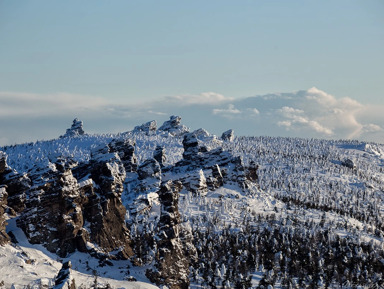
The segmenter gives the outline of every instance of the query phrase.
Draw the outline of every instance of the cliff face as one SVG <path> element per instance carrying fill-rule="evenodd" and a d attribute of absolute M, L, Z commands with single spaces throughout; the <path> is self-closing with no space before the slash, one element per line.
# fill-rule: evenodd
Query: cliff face
<path fill-rule="evenodd" d="M 8 242 L 9 240 L 9 238 L 6 232 L 6 225 L 5 210 L 7 203 L 7 197 L 8 195 L 6 191 L 6 187 L 4 186 L 0 186 L 0 245 L 2 245 Z"/>
<path fill-rule="evenodd" d="M 135 169 L 134 149 L 131 145 L 123 142 L 112 141 L 110 144 L 101 149 L 94 152 L 89 163 L 80 165 L 70 159 L 58 157 L 44 168 L 36 167 L 28 176 L 30 183 L 24 189 L 29 198 L 23 200 L 22 204 L 15 207 L 21 214 L 18 220 L 18 226 L 23 229 L 31 243 L 42 244 L 50 251 L 64 257 L 76 250 L 87 252 L 100 256 L 104 255 L 113 258 L 129 258 L 132 254 L 130 243 L 129 231 L 125 223 L 126 210 L 121 201 L 126 171 Z M 21 179 L 16 173 L 13 179 Z M 123 157 L 124 161 L 120 159 L 119 154 Z M 20 188 L 20 182 L 16 182 Z"/>
<path fill-rule="evenodd" d="M 8 242 L 9 241 L 9 237 L 6 232 L 6 223 L 5 210 L 7 206 L 7 200 L 8 194 L 6 190 L 7 186 L 6 185 L 2 185 L 1 181 L 0 184 L 0 245 L 2 245 Z M 7 168 L 7 155 L 1 151 L 0 152 L 0 181 L 2 177 Z"/>
<path fill-rule="evenodd" d="M 159 197 L 161 205 L 161 211 L 160 218 L 157 229 L 156 243 L 157 247 L 157 251 L 155 259 L 155 270 L 151 270 L 147 271 L 147 275 L 150 280 L 158 285 L 165 284 L 172 289 L 185 289 L 189 288 L 189 269 L 191 262 L 196 259 L 196 251 L 191 243 L 192 241 L 191 233 L 182 223 L 178 207 L 179 192 L 182 190 L 182 183 L 169 181 L 162 184 L 159 193 Z"/>

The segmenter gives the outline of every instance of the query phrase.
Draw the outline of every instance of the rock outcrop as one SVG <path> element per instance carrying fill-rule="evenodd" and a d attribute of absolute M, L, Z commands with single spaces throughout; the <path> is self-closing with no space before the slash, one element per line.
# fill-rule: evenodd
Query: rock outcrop
<path fill-rule="evenodd" d="M 75 137 L 84 135 L 85 133 L 83 129 L 83 122 L 80 120 L 76 118 L 73 121 L 71 128 L 69 128 L 67 129 L 65 134 L 61 136 L 60 137 L 60 138 L 69 137 Z"/>
<path fill-rule="evenodd" d="M 231 143 L 234 139 L 234 132 L 231 128 L 230 130 L 228 130 L 222 133 L 221 139 L 225 141 L 230 141 Z"/>
<path fill-rule="evenodd" d="M 7 157 L 6 153 L 5 153 L 1 151 L 0 152 L 0 174 L 4 173 L 7 168 Z"/>
<path fill-rule="evenodd" d="M 148 135 L 152 133 L 156 132 L 157 128 L 157 124 L 155 120 L 151 121 L 150 121 L 134 128 L 133 132 L 143 132 L 147 134 Z"/>
<path fill-rule="evenodd" d="M 113 139 L 108 145 L 109 150 L 108 151 L 112 153 L 117 153 L 124 166 L 126 172 L 135 172 L 137 169 L 137 162 L 138 162 L 137 158 L 135 154 L 135 143 L 132 141 L 128 139 Z"/>
<path fill-rule="evenodd" d="M 177 136 L 182 135 L 185 133 L 189 132 L 189 129 L 185 126 L 181 124 L 181 117 L 177 116 L 172 116 L 171 115 L 170 120 L 164 122 L 162 126 L 158 129 L 161 131 L 164 131 L 169 133 L 170 135 Z"/>
<path fill-rule="evenodd" d="M 93 153 L 91 161 L 87 164 L 79 165 L 71 160 L 58 157 L 55 162 L 51 163 L 43 170 L 37 169 L 30 173 L 31 187 L 28 192 L 28 198 L 25 203 L 25 208 L 18 220 L 18 224 L 23 230 L 31 243 L 43 244 L 49 251 L 54 252 L 63 257 L 77 250 L 111 258 L 128 258 L 133 254 L 130 245 L 129 231 L 125 224 L 125 218 L 126 210 L 121 201 L 121 196 L 126 173 L 124 164 L 119 155 L 125 158 L 127 167 L 132 170 L 131 161 L 133 150 L 123 142 L 112 141 L 109 145 Z"/>
<path fill-rule="evenodd" d="M 72 265 L 70 261 L 68 261 L 62 265 L 62 267 L 58 274 L 58 275 L 55 279 L 55 284 L 53 288 L 54 289 L 75 289 L 77 288 L 75 282 L 75 281 L 71 275 L 71 271 Z"/>
<path fill-rule="evenodd" d="M 162 167 L 164 167 L 164 163 L 166 160 L 166 156 L 164 148 L 160 146 L 157 146 L 154 152 L 153 157 L 159 164 Z"/>
<path fill-rule="evenodd" d="M 7 197 L 8 195 L 6 191 L 6 187 L 2 185 L 0 185 L 0 245 L 2 245 L 8 242 L 10 239 L 6 232 L 6 224 L 5 211 L 7 204 Z"/>
<path fill-rule="evenodd" d="M 2 176 L 7 169 L 7 156 L 4 152 L 0 151 L 0 245 L 2 245 L 6 243 L 10 240 L 9 237 L 6 232 L 6 218 L 5 213 L 7 206 L 7 201 L 8 195 L 7 190 L 7 186 L 3 184 L 2 180 Z"/>
<path fill-rule="evenodd" d="M 84 222 L 82 214 L 82 206 L 85 200 L 84 196 L 80 194 L 79 186 L 76 179 L 73 177 L 71 168 L 76 165 L 72 162 L 60 158 L 53 165 L 43 178 L 35 175 L 32 179 L 32 186 L 29 192 L 29 197 L 26 203 L 26 207 L 18 220 L 18 224 L 23 230 L 31 243 L 44 244 L 49 251 L 57 253 L 59 256 L 64 257 L 69 253 L 74 252 L 77 248 L 77 236 L 83 226 Z M 47 181 L 44 181 L 44 177 L 48 177 Z"/>
<path fill-rule="evenodd" d="M 226 184 L 237 184 L 246 193 L 250 193 L 249 189 L 258 181 L 257 172 L 257 164 L 251 163 L 247 168 L 240 157 L 233 156 L 230 152 L 223 150 L 221 146 L 211 148 L 207 146 L 206 139 L 210 136 L 198 130 L 194 132 L 185 134 L 183 140 L 183 144 L 184 150 L 183 155 L 183 159 L 175 164 L 170 170 L 177 174 L 184 172 L 183 177 L 179 179 L 187 189 L 196 195 L 206 194 L 207 190 L 214 190 Z M 216 144 L 214 137 L 213 140 Z"/>
<path fill-rule="evenodd" d="M 90 163 L 91 178 L 97 185 L 93 189 L 89 204 L 86 208 L 86 219 L 90 224 L 90 229 L 91 241 L 101 247 L 107 253 L 118 250 L 115 254 L 120 258 L 129 258 L 133 253 L 131 249 L 130 242 L 129 231 L 125 224 L 125 219 L 126 209 L 121 201 L 121 195 L 123 191 L 123 185 L 126 175 L 124 167 L 117 153 L 109 153 L 105 154 L 95 155 Z"/>
<path fill-rule="evenodd" d="M 168 181 L 163 183 L 158 194 L 161 205 L 161 213 L 158 225 L 157 244 L 157 251 L 155 259 L 155 270 L 148 270 L 146 276 L 153 282 L 159 285 L 165 285 L 172 289 L 185 289 L 189 288 L 189 267 L 196 257 L 196 250 L 191 243 L 192 238 L 190 233 L 186 228 L 182 226 L 180 214 L 178 208 L 179 193 L 183 185 L 179 182 Z"/>

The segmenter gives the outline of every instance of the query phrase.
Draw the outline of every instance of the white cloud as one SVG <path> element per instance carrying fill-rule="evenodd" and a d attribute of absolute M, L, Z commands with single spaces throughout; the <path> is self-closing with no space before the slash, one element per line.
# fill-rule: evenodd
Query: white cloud
<path fill-rule="evenodd" d="M 318 121 L 312 120 L 307 116 L 304 115 L 304 110 L 294 108 L 285 106 L 277 110 L 280 115 L 288 120 L 278 121 L 276 125 L 281 126 L 289 130 L 294 129 L 298 130 L 307 129 L 313 130 L 316 132 L 329 136 L 333 134 L 332 130 L 320 124 Z"/>
<path fill-rule="evenodd" d="M 212 112 L 215 115 L 220 115 L 224 117 L 233 117 L 235 115 L 241 114 L 241 112 L 238 108 L 237 110 L 233 104 L 229 104 L 228 107 L 229 108 L 218 109 L 220 108 L 213 109 Z"/>
<path fill-rule="evenodd" d="M 247 111 L 250 112 L 251 115 L 260 115 L 260 111 L 256 108 L 247 108 Z"/>
<path fill-rule="evenodd" d="M 203 92 L 203 93 L 196 95 L 190 94 L 171 96 L 166 97 L 167 101 L 171 102 L 175 104 L 176 103 L 181 105 L 202 104 L 215 104 L 232 101 L 233 99 L 234 98 L 226 97 L 221 94 L 213 92 Z"/>
<path fill-rule="evenodd" d="M 62 115 L 70 112 L 75 113 L 79 113 L 90 110 L 99 109 L 108 103 L 102 98 L 83 95 L 65 93 L 45 94 L 22 93 L 8 92 L 0 92 L 0 117 L 15 117 L 19 116 L 24 117 L 56 115 Z"/>
<path fill-rule="evenodd" d="M 207 129 L 211 132 L 218 134 L 230 128 L 235 129 L 237 135 L 264 135 L 345 139 L 349 138 L 374 141 L 384 143 L 384 106 L 363 104 L 348 97 L 338 98 L 316 88 L 290 93 L 273 94 L 237 99 L 233 99 L 214 92 L 203 93 L 196 95 L 185 95 L 169 97 L 165 97 L 156 101 L 137 103 L 133 104 L 126 101 L 111 103 L 108 100 L 91 96 L 64 93 L 48 94 L 43 94 L 0 92 L 0 116 L 2 123 L 0 127 L 0 144 L 20 142 L 56 137 L 64 133 L 74 117 L 78 117 L 84 121 L 85 130 L 89 133 L 126 131 L 136 126 L 156 118 L 159 124 L 168 119 L 169 115 L 180 115 L 187 126 L 193 129 L 202 127 Z"/>

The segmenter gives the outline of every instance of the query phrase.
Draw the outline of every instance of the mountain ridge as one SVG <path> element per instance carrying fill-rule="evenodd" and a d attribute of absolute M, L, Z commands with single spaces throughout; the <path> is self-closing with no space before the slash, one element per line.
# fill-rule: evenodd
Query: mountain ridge
<path fill-rule="evenodd" d="M 40 207 L 39 212 L 51 212 L 47 220 L 53 220 L 54 212 L 49 191 L 63 199 L 64 221 L 77 230 L 74 236 L 64 240 L 54 251 L 73 241 L 78 244 L 58 256 L 66 258 L 81 250 L 106 263 L 120 262 L 121 257 L 148 277 L 151 282 L 173 288 L 183 288 L 203 286 L 230 288 L 268 287 L 301 286 L 313 284 L 335 288 L 337 284 L 381 284 L 380 270 L 384 268 L 383 246 L 384 180 L 384 147 L 379 144 L 354 141 L 337 141 L 309 139 L 265 137 L 233 137 L 233 131 L 226 131 L 221 139 L 201 129 L 192 132 L 180 123 L 181 117 L 173 116 L 159 130 L 152 121 L 133 131 L 114 135 L 73 135 L 53 140 L 0 148 L 4 153 L 0 162 L 2 191 L 10 190 L 5 217 L 12 219 L 18 215 L 18 225 L 26 234 L 29 241 L 42 244 L 42 240 L 33 241 L 32 235 L 36 234 L 36 228 L 30 228 L 31 220 L 27 218 L 28 206 L 33 211 L 39 207 L 33 201 L 32 187 L 38 194 L 38 203 L 43 203 L 41 198 L 48 197 L 45 207 Z M 372 252 L 377 256 L 368 262 L 359 260 L 361 267 L 368 266 L 365 280 L 353 278 L 356 269 L 348 258 L 356 259 L 353 253 L 344 252 L 347 262 L 339 264 L 335 256 L 326 258 L 317 256 L 316 251 L 304 244 L 300 232 L 309 238 L 323 238 L 326 230 L 330 246 L 347 240 L 356 247 L 364 248 L 365 240 L 372 242 L 359 256 Z M 292 254 L 292 244 L 287 244 L 285 235 L 290 231 L 289 236 L 301 244 L 312 256 L 308 262 L 330 263 L 326 267 L 305 264 Z M 115 244 L 107 236 L 117 236 L 111 227 L 122 228 L 122 244 Z M 113 249 L 124 243 L 127 249 L 125 257 Z M 298 265 L 311 279 L 289 270 Z M 217 242 L 229 252 L 221 257 L 218 251 Z M 320 244 L 319 251 L 324 256 L 325 244 L 316 240 Z M 267 239 L 278 244 L 269 248 L 266 244 Z M 274 228 L 281 228 L 275 234 L 267 233 Z M 12 189 L 18 183 L 22 184 L 19 190 Z M 310 268 L 317 268 L 315 273 L 308 273 Z M 57 226 L 58 221 L 53 221 L 50 226 Z M 251 239 L 256 248 L 249 246 Z M 298 264 L 289 263 L 293 258 Z"/>

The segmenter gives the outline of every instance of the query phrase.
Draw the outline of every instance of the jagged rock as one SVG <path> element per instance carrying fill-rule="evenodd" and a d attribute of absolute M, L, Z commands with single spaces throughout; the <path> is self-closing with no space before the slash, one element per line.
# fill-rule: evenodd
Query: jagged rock
<path fill-rule="evenodd" d="M 153 158 L 159 163 L 160 167 L 164 167 L 164 162 L 166 161 L 166 157 L 164 148 L 160 146 L 156 146 L 156 148 L 154 152 Z"/>
<path fill-rule="evenodd" d="M 11 209 L 17 213 L 21 213 L 25 208 L 26 195 L 31 186 L 31 181 L 27 174 L 19 174 L 15 171 L 9 168 L 2 176 L 0 173 L 0 183 L 7 185 L 8 199 L 8 205 Z"/>
<path fill-rule="evenodd" d="M 0 151 L 0 184 L 7 185 L 8 201 L 8 207 L 15 212 L 20 213 L 24 209 L 24 205 L 26 196 L 26 192 L 30 187 L 30 181 L 26 174 L 20 175 L 16 171 L 11 169 L 7 164 L 7 155 Z"/>
<path fill-rule="evenodd" d="M 175 136 L 183 135 L 185 133 L 189 132 L 189 129 L 185 126 L 180 124 L 181 122 L 181 117 L 172 115 L 174 116 L 171 116 L 169 121 L 165 121 L 161 127 L 160 126 L 159 130 L 167 132 L 172 135 Z"/>
<path fill-rule="evenodd" d="M 209 179 L 207 183 L 210 190 L 214 190 L 224 185 L 224 178 L 221 170 L 219 166 L 220 165 L 215 164 L 211 169 L 212 173 L 212 175 Z"/>
<path fill-rule="evenodd" d="M 242 158 L 233 156 L 229 151 L 223 151 L 222 147 L 211 149 L 207 145 L 207 134 L 197 131 L 184 135 L 183 142 L 184 151 L 182 160 L 176 163 L 174 167 L 170 169 L 177 174 L 184 172 L 189 172 L 189 177 L 179 179 L 187 189 L 193 192 L 190 185 L 191 181 L 197 184 L 199 179 L 200 170 L 203 170 L 207 185 L 209 190 L 214 190 L 226 184 L 238 184 L 243 191 L 248 193 L 253 183 L 257 183 L 257 165 L 253 163 L 249 167 L 245 167 Z M 213 144 L 220 144 L 212 137 Z"/>
<path fill-rule="evenodd" d="M 71 128 L 67 129 L 65 135 L 64 135 L 59 138 L 70 137 L 75 137 L 84 135 L 85 133 L 83 129 L 83 122 L 80 120 L 76 118 L 73 121 Z"/>
<path fill-rule="evenodd" d="M 188 191 L 192 192 L 194 196 L 200 196 L 205 195 L 208 191 L 207 181 L 205 176 L 203 170 L 199 170 L 198 174 L 195 174 L 191 175 L 187 174 L 185 178 L 180 179 L 183 185 Z"/>
<path fill-rule="evenodd" d="M 139 194 L 140 193 L 146 192 L 145 193 L 155 192 L 159 189 L 161 182 L 161 169 L 160 164 L 154 159 L 152 158 L 145 161 L 139 166 L 137 171 L 139 183 L 136 190 Z"/>
<path fill-rule="evenodd" d="M 75 281 L 71 275 L 71 270 L 72 266 L 71 261 L 67 261 L 69 262 L 64 263 L 56 278 L 55 279 L 55 285 L 52 289 L 76 289 L 76 286 Z"/>
<path fill-rule="evenodd" d="M 142 180 L 150 177 L 153 178 L 160 178 L 161 174 L 161 169 L 159 163 L 154 159 L 149 159 L 145 161 L 139 166 L 137 171 L 139 180 Z"/>
<path fill-rule="evenodd" d="M 195 133 L 189 133 L 184 135 L 183 141 L 183 145 L 184 149 L 183 156 L 184 160 L 192 161 L 196 163 L 202 160 L 201 159 L 202 154 L 200 154 L 208 151 L 207 147 L 204 144 L 204 143 L 200 141 Z"/>
<path fill-rule="evenodd" d="M 182 188 L 182 183 L 169 181 L 162 184 L 159 193 L 159 197 L 161 204 L 161 213 L 158 225 L 157 248 L 158 248 L 155 259 L 155 270 L 147 270 L 146 276 L 153 282 L 159 285 L 165 285 L 172 289 L 180 289 L 189 288 L 189 269 L 191 262 L 195 260 L 196 256 L 196 250 L 191 243 L 192 238 L 191 234 L 186 228 L 182 226 L 180 215 L 178 208 L 178 203 L 179 193 Z"/>
<path fill-rule="evenodd" d="M 231 143 L 234 139 L 234 130 L 230 129 L 222 133 L 221 139 L 225 141 L 230 141 Z"/>
<path fill-rule="evenodd" d="M 156 132 L 157 128 L 157 124 L 155 120 L 151 121 L 150 121 L 134 128 L 133 132 L 146 132 L 144 133 L 149 134 L 155 132 Z"/>
<path fill-rule="evenodd" d="M 109 152 L 117 152 L 120 158 L 123 163 L 126 172 L 135 172 L 137 169 L 137 158 L 135 154 L 135 143 L 132 141 L 128 139 L 114 139 L 108 144 L 109 150 Z"/>
<path fill-rule="evenodd" d="M 258 180 L 258 173 L 257 175 L 258 165 L 253 161 L 252 160 L 247 168 L 246 166 L 245 173 L 246 179 L 252 182 L 257 182 Z"/>
<path fill-rule="evenodd" d="M 90 231 L 91 241 L 97 244 L 105 253 L 109 253 L 119 248 L 119 252 L 117 253 L 117 257 L 122 258 L 129 258 L 133 254 L 130 243 L 129 231 L 125 224 L 125 219 L 126 209 L 121 201 L 121 195 L 123 191 L 123 184 L 126 175 L 124 167 L 117 153 L 106 153 L 108 154 L 94 155 L 90 163 L 91 178 L 97 185 L 91 195 L 89 204 L 86 208 L 86 218 L 90 223 Z"/>
<path fill-rule="evenodd" d="M 9 242 L 10 239 L 6 232 L 6 224 L 5 211 L 7 204 L 7 197 L 8 195 L 6 190 L 6 186 L 0 185 L 0 245 L 2 245 L 8 242 Z"/>
<path fill-rule="evenodd" d="M 7 154 L 1 151 L 0 152 L 0 174 L 4 173 L 5 169 L 6 171 L 7 165 Z"/>
<path fill-rule="evenodd" d="M 64 257 L 69 253 L 73 252 L 77 249 L 76 236 L 83 226 L 82 206 L 86 198 L 80 194 L 78 182 L 73 176 L 71 170 L 72 162 L 65 163 L 63 159 L 58 159 L 48 174 L 50 178 L 44 181 L 36 176 L 32 178 L 32 186 L 29 192 L 29 197 L 26 202 L 26 207 L 18 220 L 18 224 L 23 230 L 31 243 L 44 244 L 49 251 L 57 253 L 59 256 Z"/>

